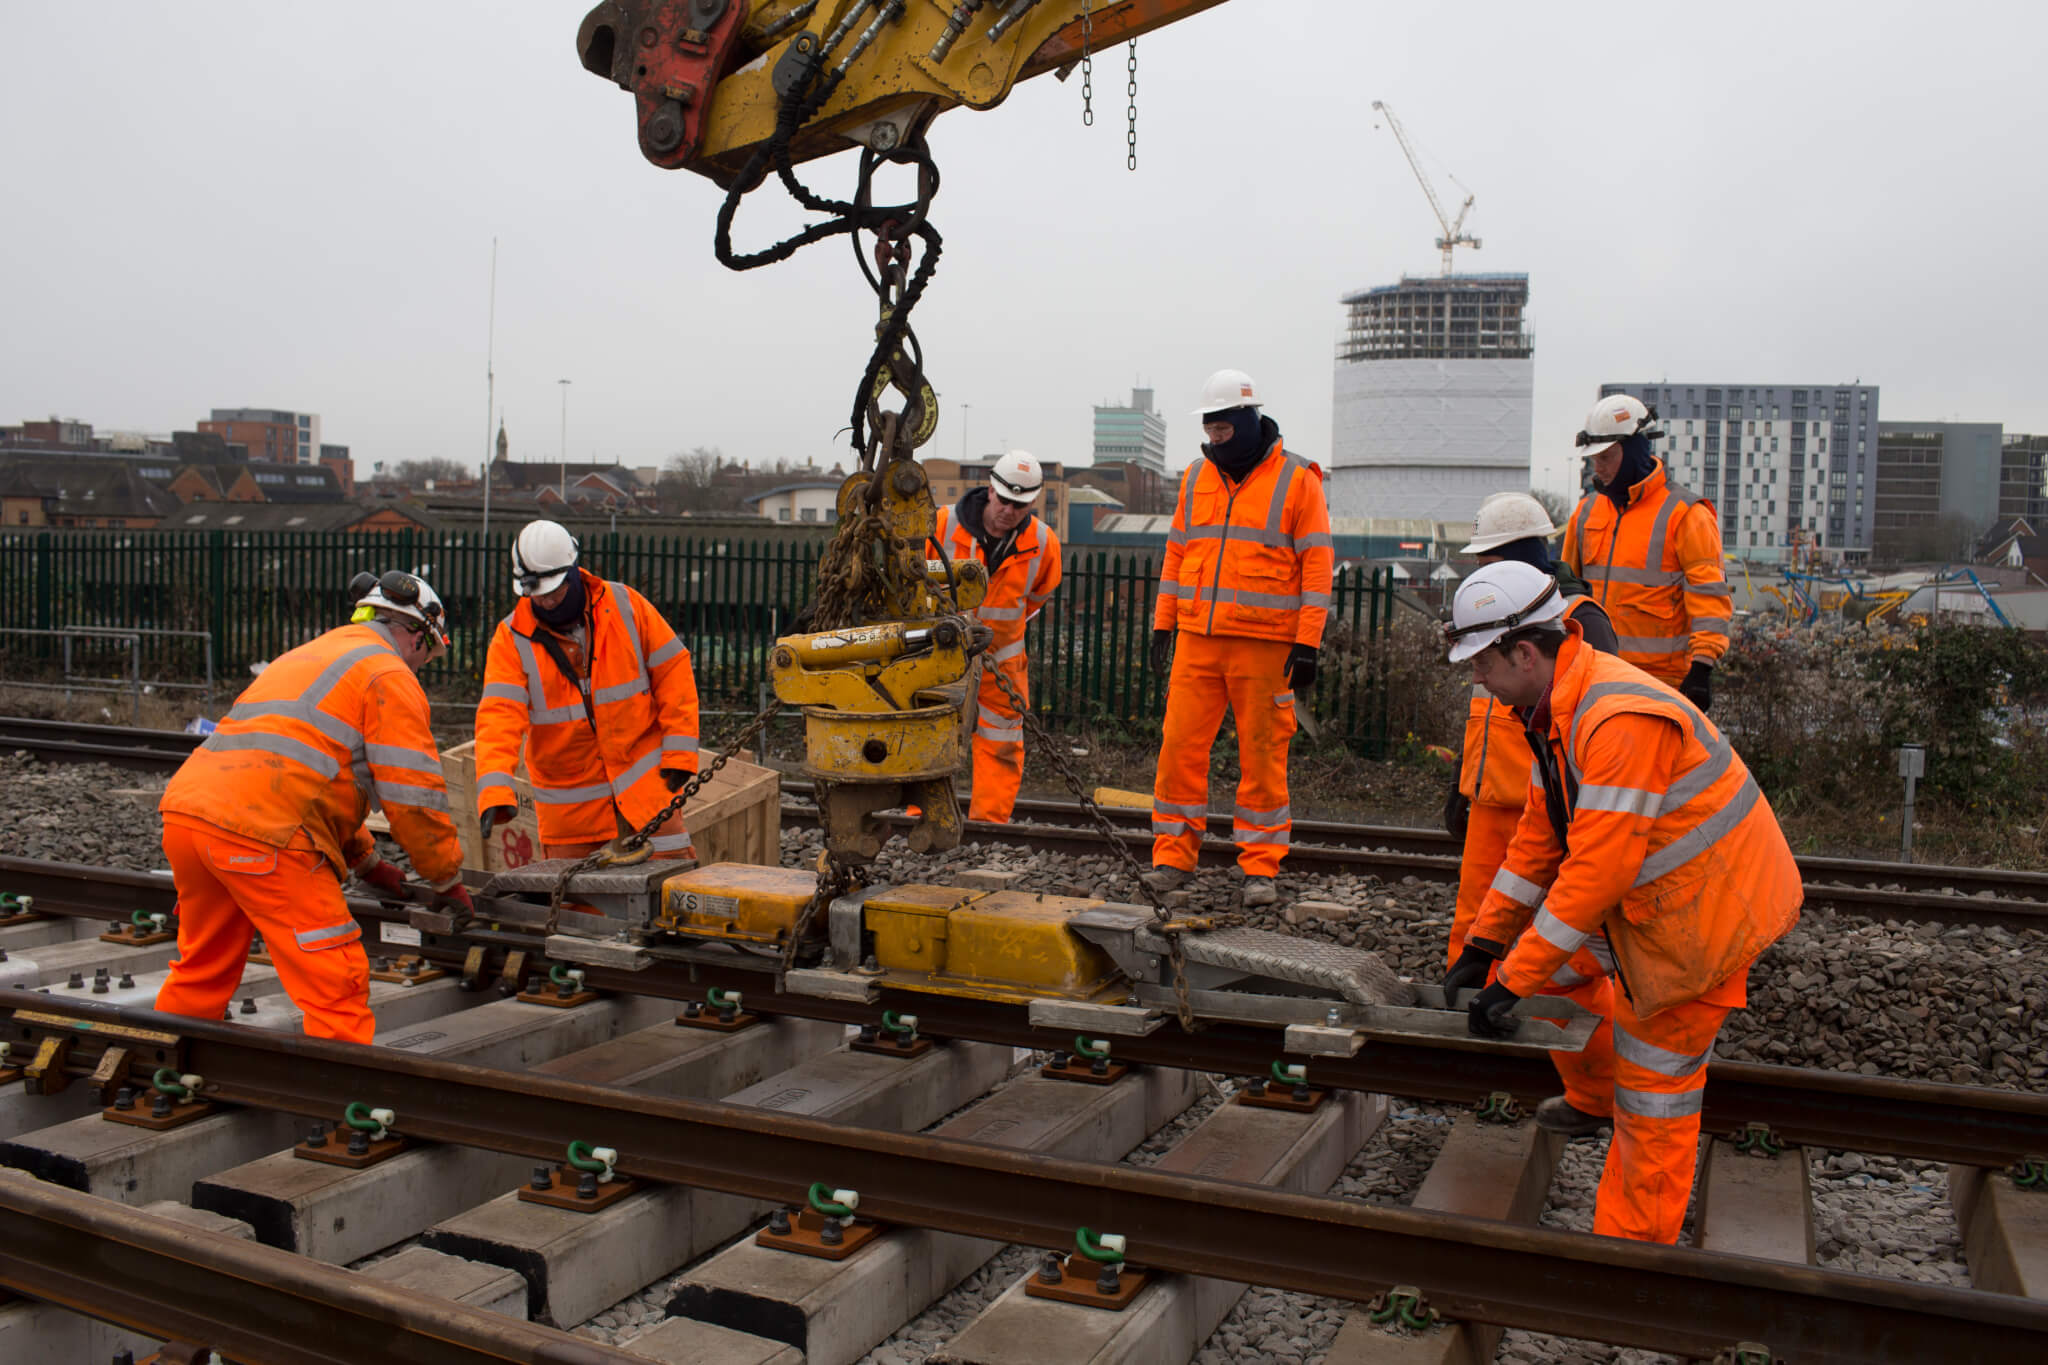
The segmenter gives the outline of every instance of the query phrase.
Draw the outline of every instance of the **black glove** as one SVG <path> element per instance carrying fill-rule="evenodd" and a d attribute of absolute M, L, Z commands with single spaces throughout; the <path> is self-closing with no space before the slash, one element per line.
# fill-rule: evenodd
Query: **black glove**
<path fill-rule="evenodd" d="M 489 808 L 482 813 L 479 821 L 481 838 L 488 839 L 495 826 L 508 823 L 517 817 L 517 806 L 503 805 Z"/>
<path fill-rule="evenodd" d="M 1154 672 L 1166 672 L 1169 666 L 1173 640 L 1175 632 L 1171 630 L 1154 629 L 1150 649 L 1150 666 Z"/>
<path fill-rule="evenodd" d="M 1313 647 L 1296 643 L 1290 650 L 1284 668 L 1290 689 L 1299 692 L 1313 688 L 1317 673 L 1319 650 Z"/>
<path fill-rule="evenodd" d="M 679 769 L 663 769 L 660 776 L 671 793 L 679 791 L 689 780 L 694 775 L 688 771 Z"/>
<path fill-rule="evenodd" d="M 1712 666 L 1704 662 L 1694 661 L 1683 679 L 1678 685 L 1678 691 L 1704 713 L 1710 709 L 1712 695 L 1711 688 Z"/>
<path fill-rule="evenodd" d="M 1468 938 L 1456 962 L 1448 972 L 1443 983 L 1447 1003 L 1454 1003 L 1456 991 L 1484 986 L 1489 970 L 1501 954 L 1490 950 L 1490 945 L 1475 942 Z"/>
<path fill-rule="evenodd" d="M 1497 979 L 1475 997 L 1468 1008 L 1468 1030 L 1473 1036 L 1497 1040 L 1511 1037 L 1517 1031 L 1518 1022 L 1511 1012 L 1521 998 Z"/>
<path fill-rule="evenodd" d="M 1462 845 L 1466 837 L 1469 821 L 1470 801 L 1457 786 L 1453 785 L 1447 797 L 1443 814 L 1444 827 Z"/>

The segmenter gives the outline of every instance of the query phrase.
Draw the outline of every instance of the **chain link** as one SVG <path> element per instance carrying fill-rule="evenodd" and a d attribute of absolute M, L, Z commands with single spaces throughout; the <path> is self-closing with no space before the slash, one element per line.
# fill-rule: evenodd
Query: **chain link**
<path fill-rule="evenodd" d="M 757 737 L 783 705 L 779 697 L 765 707 L 715 756 L 710 765 L 691 775 L 664 808 L 638 828 L 576 861 L 559 874 L 551 891 L 549 913 L 544 932 L 549 935 L 556 933 L 571 879 L 583 873 L 602 867 L 644 846 L 659 828 L 679 812 L 736 753 Z"/>
<path fill-rule="evenodd" d="M 1083 102 L 1082 121 L 1084 126 L 1092 127 L 1094 119 L 1092 108 L 1092 0 L 1084 0 L 1082 20 L 1083 24 L 1082 86 Z"/>
<path fill-rule="evenodd" d="M 1137 167 L 1137 40 L 1133 38 L 1129 41 L 1127 64 L 1128 81 L 1127 86 L 1128 105 L 1127 110 L 1127 169 L 1134 172 Z"/>

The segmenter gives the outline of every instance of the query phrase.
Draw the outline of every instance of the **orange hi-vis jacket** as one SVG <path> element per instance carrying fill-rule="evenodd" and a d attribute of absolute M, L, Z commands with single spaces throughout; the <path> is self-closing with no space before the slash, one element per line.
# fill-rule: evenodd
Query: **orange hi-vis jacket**
<path fill-rule="evenodd" d="M 1681 681 L 1693 661 L 1714 664 L 1729 647 L 1733 604 L 1724 574 L 1721 531 L 1713 504 L 1672 482 L 1660 460 L 1653 471 L 1630 489 L 1627 512 L 1619 514 L 1612 499 L 1597 491 L 1585 495 L 1567 526 L 1560 558 L 1589 585 L 1591 593 L 1612 619 L 1624 660 L 1666 681 Z"/>
<path fill-rule="evenodd" d="M 196 819 L 274 847 L 311 846 L 343 874 L 375 853 L 374 841 L 362 825 L 372 805 L 381 805 L 418 875 L 443 890 L 461 878 L 462 858 L 423 689 L 381 624 L 342 626 L 275 659 L 238 698 L 225 719 L 173 776 L 158 807 L 165 816 Z"/>
<path fill-rule="evenodd" d="M 1242 482 L 1233 484 L 1206 457 L 1197 459 L 1183 474 L 1167 544 L 1155 612 L 1155 629 L 1274 640 L 1320 648 L 1328 615 L 1334 558 L 1322 471 L 1315 463 L 1286 452 L 1278 439 Z"/>
<path fill-rule="evenodd" d="M 1061 547 L 1057 535 L 1035 514 L 1017 529 L 1013 549 L 990 578 L 984 601 L 974 615 L 990 626 L 994 639 L 986 655 L 988 662 L 1004 666 L 1023 658 L 1025 628 L 1058 587 L 1062 579 Z M 953 563 L 969 559 L 985 563 L 985 557 L 976 536 L 953 518 L 950 506 L 939 510 L 933 536 Z"/>
<path fill-rule="evenodd" d="M 637 591 L 580 570 L 588 598 L 587 637 L 580 650 L 564 637 L 555 640 L 583 677 L 568 677 L 538 637 L 544 631 L 526 598 L 497 627 L 489 649 L 483 697 L 477 709 L 475 750 L 478 812 L 515 803 L 513 778 L 522 745 L 543 843 L 610 841 L 618 832 L 617 817 L 638 829 L 672 799 L 659 771 L 696 772 L 698 764 L 698 698 L 688 651 L 658 611 Z M 688 834 L 657 835 L 650 841 L 657 853 L 688 844 Z"/>
<path fill-rule="evenodd" d="M 1498 700 L 1485 686 L 1476 683 L 1471 685 L 1461 761 L 1459 791 L 1473 803 L 1521 809 L 1529 798 L 1532 756 L 1523 722 L 1512 707 Z M 1568 600 L 1566 614 L 1568 618 L 1592 599 L 1575 595 Z"/>
<path fill-rule="evenodd" d="M 1797 921 L 1804 893 L 1799 871 L 1770 805 L 1727 740 L 1691 703 L 1638 668 L 1586 646 L 1576 623 L 1569 623 L 1549 698 L 1549 730 L 1522 819 L 1469 938 L 1514 945 L 1499 969 L 1499 979 L 1519 995 L 1535 993 L 1587 940 L 1604 931 L 1612 950 L 1618 979 L 1638 1018 L 1693 1000 L 1742 969 Z M 1568 814 L 1568 849 L 1553 820 L 1542 782 L 1545 766 L 1562 787 Z"/>

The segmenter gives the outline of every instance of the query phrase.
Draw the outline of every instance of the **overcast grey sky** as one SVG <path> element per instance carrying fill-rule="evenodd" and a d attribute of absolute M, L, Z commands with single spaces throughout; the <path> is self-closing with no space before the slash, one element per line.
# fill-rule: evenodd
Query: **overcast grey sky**
<path fill-rule="evenodd" d="M 1325 457 L 1341 293 L 1437 267 L 1434 219 L 1370 101 L 1386 99 L 1433 156 L 1479 197 L 1468 226 L 1486 242 L 1459 267 L 1531 274 L 1538 482 L 1563 486 L 1572 434 L 1603 380 L 1879 383 L 1885 418 L 2000 420 L 2011 430 L 2048 431 L 2042 52 L 2048 7 L 2038 3 L 1563 4 L 1235 0 L 1139 43 L 1139 171 L 1125 171 L 1123 50 L 1097 62 L 1094 129 L 1080 126 L 1080 82 L 1040 78 L 991 112 L 951 111 L 930 138 L 946 180 L 933 212 L 947 247 L 916 323 L 945 412 L 931 455 L 1022 446 L 1050 459 L 1087 457 L 1092 402 L 1122 401 L 1134 380 L 1156 385 L 1176 465 L 1195 454 L 1193 407 L 1202 377 L 1226 364 L 1256 375 L 1292 447 Z M 843 458 L 842 426 L 874 309 L 843 243 L 743 276 L 719 268 L 710 249 L 716 187 L 639 157 L 628 95 L 582 71 L 574 50 L 578 0 L 186 4 L 5 7 L 0 16 L 7 279 L 0 336 L 0 422 L 63 413 L 115 430 L 187 429 L 216 405 L 312 410 L 360 462 L 484 453 L 486 312 L 492 236 L 499 238 L 496 383 L 515 457 L 553 458 L 566 377 L 570 456 L 647 464 L 698 444 L 756 461 Z M 797 221 L 767 190 L 740 217 L 738 241 L 760 245 Z M 851 188 L 852 157 L 812 164 L 808 177 L 834 194 Z"/>

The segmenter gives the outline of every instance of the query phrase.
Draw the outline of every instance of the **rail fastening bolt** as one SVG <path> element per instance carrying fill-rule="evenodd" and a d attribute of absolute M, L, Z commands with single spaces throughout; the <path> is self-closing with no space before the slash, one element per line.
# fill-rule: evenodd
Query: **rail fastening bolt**
<path fill-rule="evenodd" d="M 157 1092 L 152 1103 L 151 1113 L 152 1117 L 161 1118 L 168 1117 L 172 1112 L 172 1100 L 168 1094 Z"/>
<path fill-rule="evenodd" d="M 80 989 L 84 987 L 84 980 L 82 971 L 75 971 L 70 974 L 67 984 L 67 989 Z"/>
<path fill-rule="evenodd" d="M 824 1246 L 836 1247 L 842 1244 L 844 1239 L 844 1234 L 842 1226 L 838 1219 L 828 1217 L 820 1231 L 820 1241 Z"/>
<path fill-rule="evenodd" d="M 1048 1284 L 1059 1284 L 1064 1280 L 1063 1261 L 1058 1254 L 1048 1254 L 1040 1268 L 1038 1275 L 1041 1282 Z"/>
<path fill-rule="evenodd" d="M 790 1211 L 786 1208 L 779 1208 L 772 1211 L 769 1218 L 768 1231 L 774 1236 L 789 1236 L 791 1229 Z"/>
<path fill-rule="evenodd" d="M 250 1015 L 258 1012 L 255 997 L 244 997 L 239 1008 L 239 1012 L 244 1015 Z"/>
<path fill-rule="evenodd" d="M 124 971 L 117 985 L 124 989 L 133 988 L 135 984 L 132 973 Z M 0 950 L 0 960 L 4 960 L 4 950 Z"/>
<path fill-rule="evenodd" d="M 581 1199 L 594 1200 L 598 1194 L 598 1180 L 596 1172 L 585 1171 L 580 1174 L 576 1190 L 576 1198 Z"/>
<path fill-rule="evenodd" d="M 136 1096 L 133 1088 L 128 1086 L 121 1086 L 116 1092 L 113 1103 L 113 1108 L 124 1111 L 131 1110 L 134 1105 Z"/>
<path fill-rule="evenodd" d="M 358 1129 L 351 1132 L 347 1145 L 348 1155 L 357 1156 L 367 1155 L 370 1144 L 370 1138 L 366 1131 Z"/>
<path fill-rule="evenodd" d="M 1106 1295 L 1116 1295 L 1120 1288 L 1120 1274 L 1118 1264 L 1111 1263 L 1103 1266 L 1098 1276 L 1095 1288 L 1098 1293 Z"/>
<path fill-rule="evenodd" d="M 309 1127 L 304 1144 L 311 1148 L 322 1148 L 328 1144 L 329 1132 L 327 1125 L 321 1122 L 315 1122 Z"/>
<path fill-rule="evenodd" d="M 530 1187 L 535 1190 L 544 1192 L 553 1189 L 553 1175 L 552 1168 L 545 1164 L 540 1164 L 533 1167 L 530 1182 Z"/>

